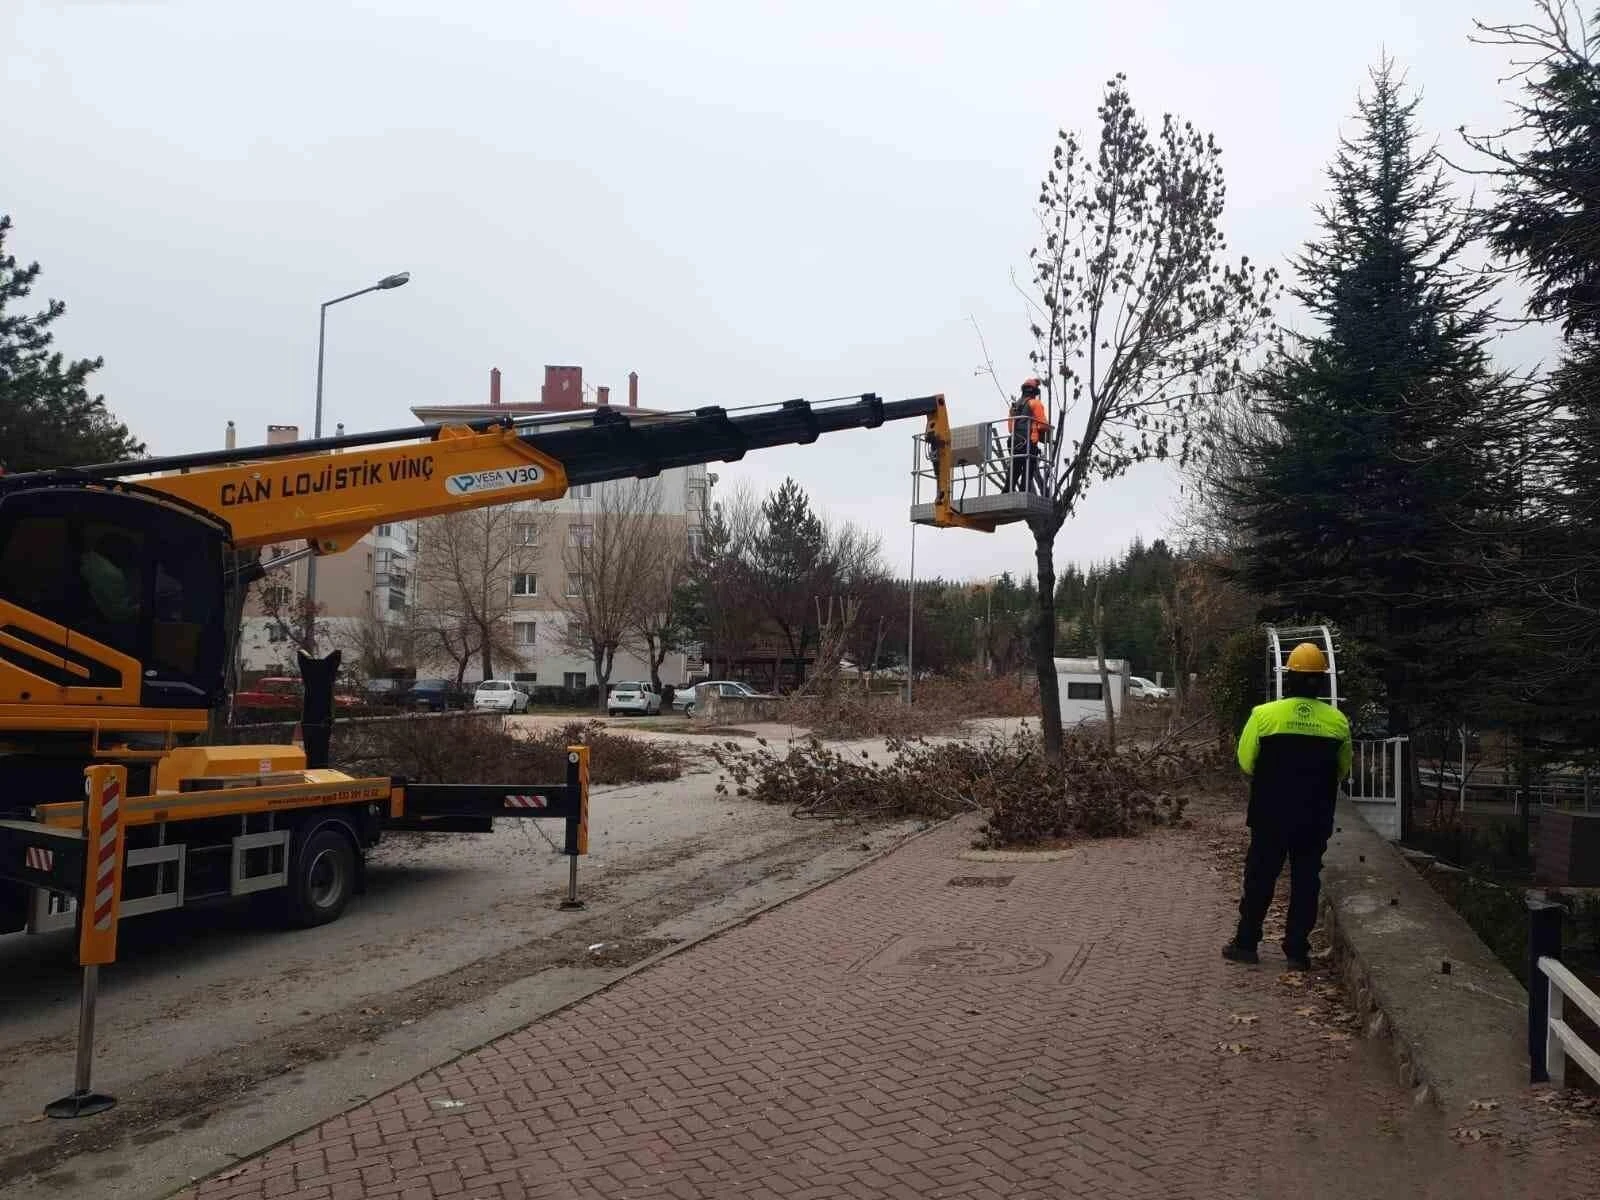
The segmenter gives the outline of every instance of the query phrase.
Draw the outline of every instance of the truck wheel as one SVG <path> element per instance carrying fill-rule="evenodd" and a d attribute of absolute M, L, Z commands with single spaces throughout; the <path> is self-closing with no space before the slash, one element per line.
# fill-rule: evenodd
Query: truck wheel
<path fill-rule="evenodd" d="M 289 878 L 286 897 L 286 914 L 293 927 L 307 928 L 328 923 L 338 918 L 345 908 L 355 887 L 356 873 L 355 851 L 347 837 L 337 829 L 323 828 L 314 833 L 299 849 Z"/>

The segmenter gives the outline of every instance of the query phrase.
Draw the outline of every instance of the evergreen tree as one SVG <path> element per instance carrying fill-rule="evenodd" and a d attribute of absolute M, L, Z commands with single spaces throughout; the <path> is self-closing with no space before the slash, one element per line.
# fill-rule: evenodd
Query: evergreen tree
<path fill-rule="evenodd" d="M 43 310 L 30 315 L 14 311 L 17 304 L 28 297 L 41 270 L 37 262 L 20 268 L 15 257 L 5 252 L 5 238 L 12 226 L 9 216 L 0 213 L 0 465 L 10 472 L 115 461 L 141 456 L 145 447 L 107 410 L 103 396 L 88 393 L 86 379 L 102 366 L 102 359 L 65 361 L 60 352 L 53 351 L 51 326 L 66 310 L 62 301 L 51 299 Z"/>
<path fill-rule="evenodd" d="M 1387 60 L 1371 73 L 1372 87 L 1359 101 L 1359 129 L 1342 143 L 1330 169 L 1331 197 L 1318 211 L 1323 233 L 1298 259 L 1296 296 L 1321 325 L 1313 336 L 1293 336 L 1254 381 L 1254 401 L 1272 418 L 1274 433 L 1251 450 L 1229 490 L 1252 535 L 1239 552 L 1239 575 L 1252 592 L 1272 597 L 1267 616 L 1329 618 L 1374 648 L 1394 730 L 1403 733 L 1430 719 L 1460 720 L 1466 708 L 1489 704 L 1480 680 L 1484 657 L 1504 630 L 1484 564 L 1502 552 L 1504 523 L 1515 500 L 1502 457 L 1510 389 L 1486 351 L 1494 320 L 1484 298 L 1492 280 L 1463 262 L 1470 238 L 1435 149 L 1420 142 L 1416 106 Z"/>
<path fill-rule="evenodd" d="M 1537 439 L 1541 454 L 1525 481 L 1531 525 L 1517 579 L 1532 609 L 1529 667 L 1552 704 L 1543 715 L 1594 745 L 1600 738 L 1600 679 L 1591 666 L 1600 648 L 1600 474 L 1595 465 L 1600 459 L 1600 12 L 1587 30 L 1576 2 L 1543 0 L 1538 23 L 1480 27 L 1480 40 L 1509 47 L 1524 66 L 1511 129 L 1495 137 L 1468 137 L 1468 143 L 1488 157 L 1499 191 L 1482 224 L 1490 246 L 1531 284 L 1530 315 L 1559 325 L 1564 339 L 1562 358 L 1545 383 L 1547 398 L 1557 414 L 1549 436 Z"/>

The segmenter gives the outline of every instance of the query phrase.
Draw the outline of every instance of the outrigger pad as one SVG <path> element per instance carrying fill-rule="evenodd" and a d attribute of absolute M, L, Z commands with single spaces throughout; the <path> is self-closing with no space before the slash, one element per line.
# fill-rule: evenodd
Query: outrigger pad
<path fill-rule="evenodd" d="M 331 731 L 334 718 L 334 684 L 342 657 L 342 651 L 336 650 L 319 660 L 299 652 L 298 657 L 302 680 L 303 704 L 301 724 L 307 768 L 327 768 L 330 764 Z"/>

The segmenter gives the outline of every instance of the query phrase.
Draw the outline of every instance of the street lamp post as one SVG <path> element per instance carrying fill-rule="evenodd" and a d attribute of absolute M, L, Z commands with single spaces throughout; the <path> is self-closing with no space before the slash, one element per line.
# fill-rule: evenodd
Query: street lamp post
<path fill-rule="evenodd" d="M 319 318 L 319 334 L 313 440 L 320 439 L 322 429 L 326 318 L 327 310 L 334 305 L 379 290 L 390 290 L 405 285 L 410 279 L 409 272 L 400 272 L 384 277 L 374 284 L 322 303 Z M 304 628 L 303 637 L 309 649 L 315 647 L 315 604 L 318 556 L 314 552 L 308 561 L 303 622 Z"/>

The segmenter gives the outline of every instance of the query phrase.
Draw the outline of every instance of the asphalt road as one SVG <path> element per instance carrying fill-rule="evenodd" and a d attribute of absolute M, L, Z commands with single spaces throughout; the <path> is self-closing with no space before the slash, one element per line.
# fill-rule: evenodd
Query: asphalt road
<path fill-rule="evenodd" d="M 117 1200 L 160 1196 L 600 987 L 648 957 L 836 875 L 910 832 L 906 826 L 873 830 L 794 820 L 787 812 L 715 796 L 713 775 L 702 770 L 672 784 L 595 789 L 591 809 L 591 853 L 579 870 L 586 912 L 560 912 L 567 866 L 531 823 L 505 822 L 490 836 L 393 836 L 371 857 L 367 889 L 337 923 L 309 931 L 284 932 L 263 907 L 246 903 L 138 918 L 123 926 L 118 963 L 103 969 L 94 1084 L 120 1101 L 109 1114 L 81 1121 L 44 1120 L 41 1107 L 72 1087 L 78 980 L 70 934 L 0 936 L 0 1189 L 8 1198 L 86 1196 Z M 557 839 L 559 824 L 542 824 Z"/>

